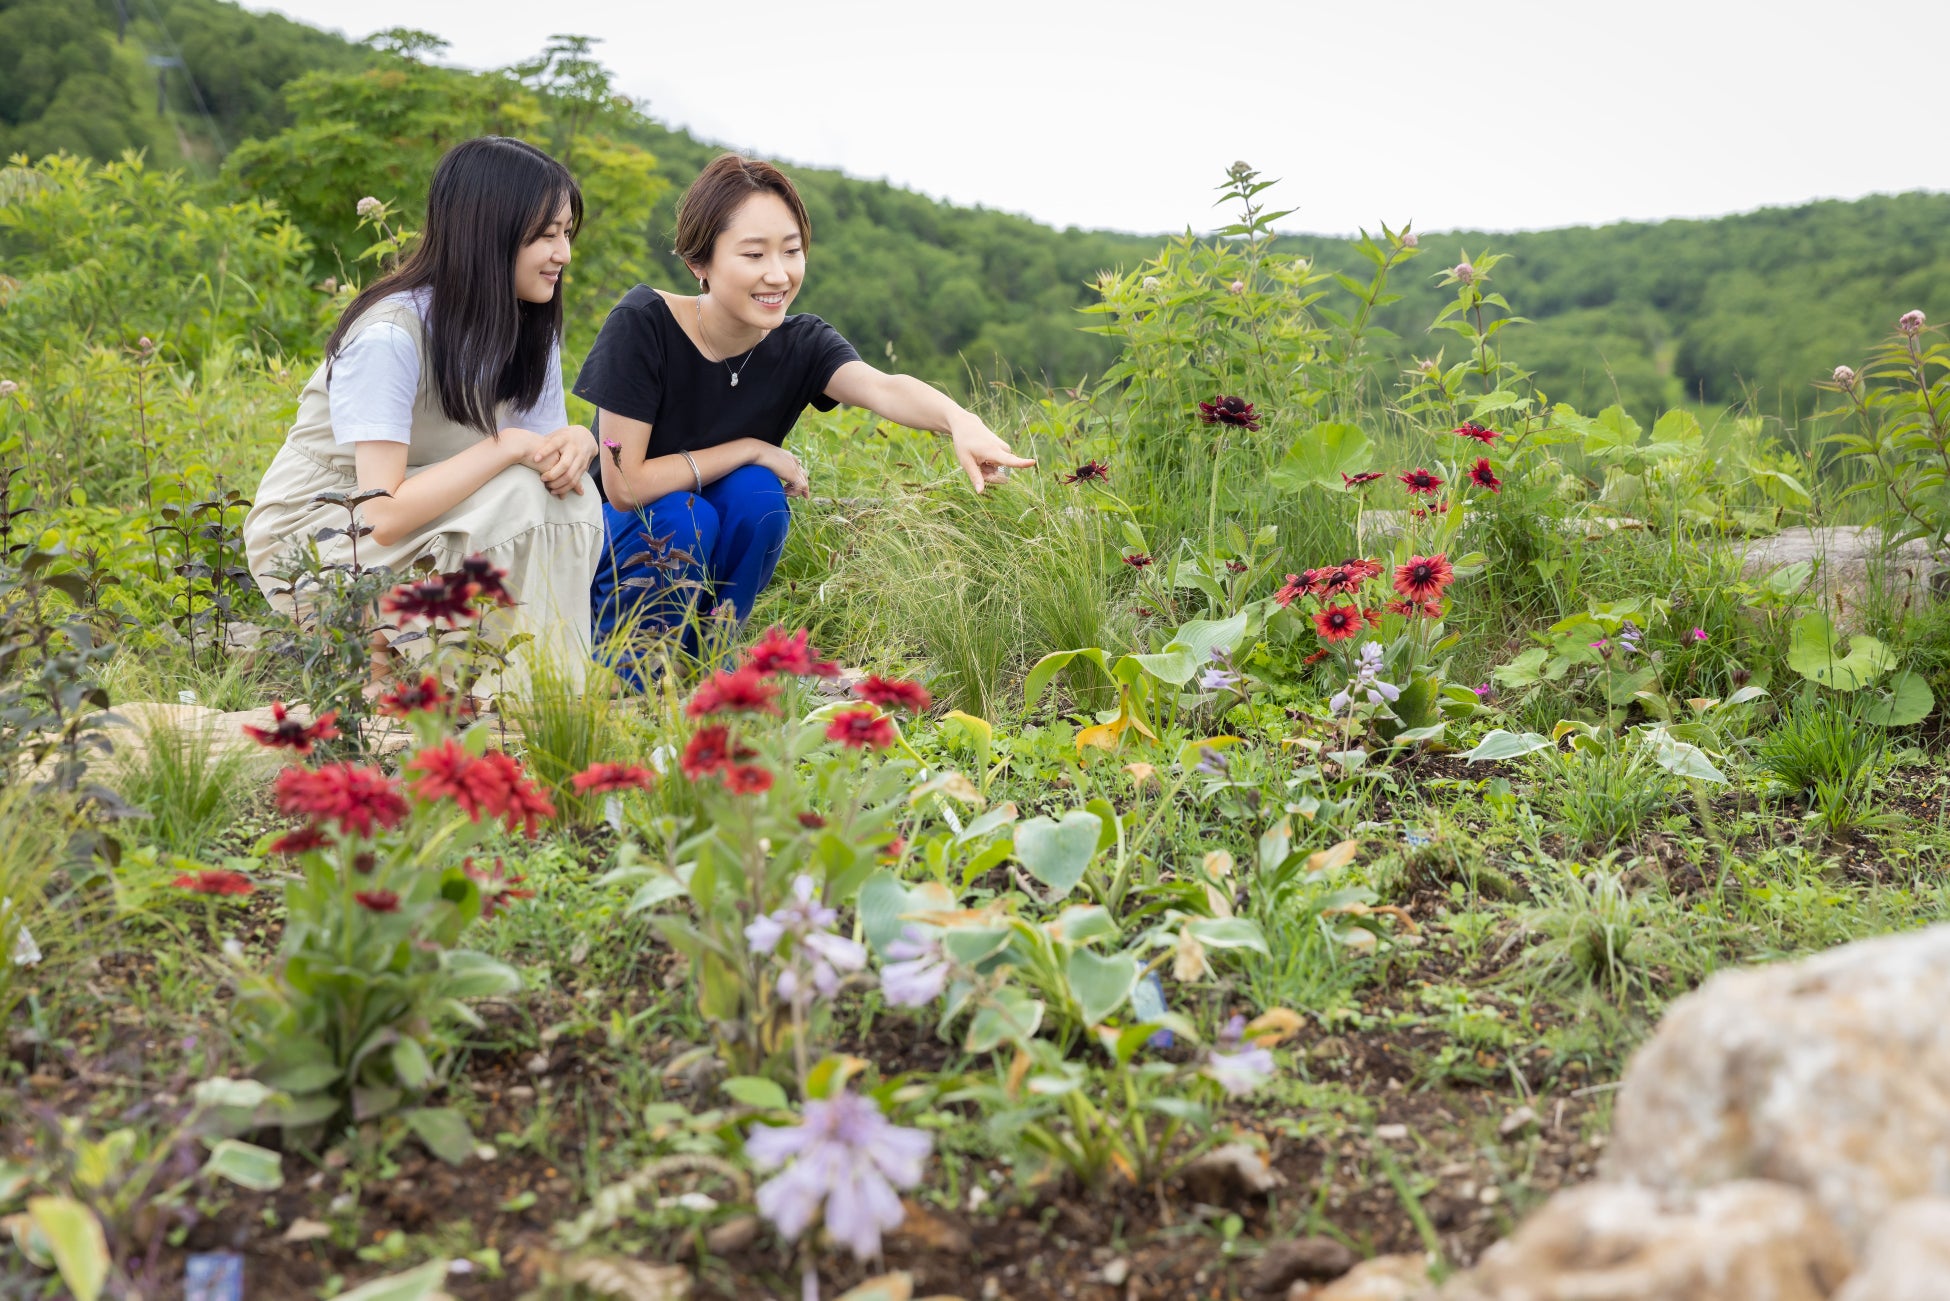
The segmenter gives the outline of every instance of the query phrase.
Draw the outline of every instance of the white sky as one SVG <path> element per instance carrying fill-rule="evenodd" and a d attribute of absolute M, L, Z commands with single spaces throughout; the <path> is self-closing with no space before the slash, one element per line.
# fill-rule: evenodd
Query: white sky
<path fill-rule="evenodd" d="M 1270 196 L 1297 210 L 1284 229 L 1339 233 L 1412 219 L 1419 229 L 1524 229 L 1731 212 L 1820 198 L 1950 187 L 1950 161 L 1938 135 L 1942 54 L 1950 40 L 1950 4 L 1940 0 L 1343 0 L 1221 6 L 1174 0 L 351 0 L 245 0 L 356 37 L 393 25 L 422 28 L 449 39 L 448 62 L 488 68 L 533 55 L 553 32 L 596 36 L 622 91 L 647 100 L 651 116 L 759 155 L 889 180 L 934 196 L 1028 214 L 1044 222 L 1153 232 L 1215 225 L 1211 190 L 1237 157 L 1284 181 Z"/>

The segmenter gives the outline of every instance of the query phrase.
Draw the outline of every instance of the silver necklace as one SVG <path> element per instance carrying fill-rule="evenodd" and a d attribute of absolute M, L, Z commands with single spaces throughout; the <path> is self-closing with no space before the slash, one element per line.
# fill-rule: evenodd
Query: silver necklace
<path fill-rule="evenodd" d="M 735 371 L 726 358 L 719 358 L 720 363 L 725 366 L 730 378 L 730 386 L 734 388 L 738 386 L 740 374 L 749 364 L 757 345 L 755 344 L 740 363 Z M 710 346 L 702 322 L 701 295 L 693 298 L 699 336 Z"/>

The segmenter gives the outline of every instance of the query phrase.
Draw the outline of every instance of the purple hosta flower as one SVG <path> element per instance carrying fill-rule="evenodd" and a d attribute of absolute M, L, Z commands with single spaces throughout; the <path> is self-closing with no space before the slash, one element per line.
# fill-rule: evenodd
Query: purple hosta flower
<path fill-rule="evenodd" d="M 896 1007 L 918 1007 L 927 1005 L 940 995 L 946 984 L 950 969 L 939 939 L 925 934 L 912 925 L 903 928 L 902 937 L 888 945 L 886 951 L 889 956 L 901 960 L 883 965 L 881 971 L 881 990 L 885 1000 Z"/>
<path fill-rule="evenodd" d="M 1210 653 L 1212 664 L 1199 679 L 1199 690 L 1213 692 L 1231 690 L 1237 690 L 1241 675 L 1232 670 L 1228 654 L 1223 647 L 1214 647 Z"/>
<path fill-rule="evenodd" d="M 1220 749 L 1210 746 L 1201 746 L 1200 751 L 1200 758 L 1193 771 L 1207 775 L 1222 778 L 1230 775 L 1230 761 Z"/>
<path fill-rule="evenodd" d="M 10 397 L 20 389 L 16 381 L 9 380 L 0 380 L 0 398 Z"/>
<path fill-rule="evenodd" d="M 1900 332 L 1909 337 L 1913 338 L 1920 334 L 1926 323 L 1925 314 L 1920 310 L 1911 310 L 1899 318 L 1898 325 Z"/>
<path fill-rule="evenodd" d="M 755 1198 L 758 1210 L 788 1239 L 795 1239 L 811 1225 L 823 1201 L 826 1230 L 863 1260 L 880 1254 L 882 1233 L 898 1227 L 905 1215 L 897 1189 L 917 1186 L 932 1144 L 929 1134 L 889 1123 L 872 1100 L 845 1091 L 831 1099 L 806 1101 L 801 1125 L 777 1128 L 759 1127 L 746 1139 L 745 1153 L 760 1171 L 786 1166 L 782 1172 L 758 1187 Z"/>
<path fill-rule="evenodd" d="M 1627 655 L 1637 653 L 1643 633 L 1632 621 L 1627 620 L 1622 623 L 1617 636 L 1618 643 L 1622 652 Z"/>
<path fill-rule="evenodd" d="M 1709 638 L 1709 634 L 1705 629 L 1698 627 L 1694 627 L 1689 634 L 1690 639 L 1695 642 L 1706 642 Z"/>
<path fill-rule="evenodd" d="M 745 927 L 746 940 L 754 952 L 771 955 L 788 937 L 794 941 L 791 952 L 781 957 L 784 967 L 778 978 L 779 993 L 789 1001 L 797 1002 L 804 993 L 807 980 L 821 996 L 832 997 L 840 987 L 843 972 L 861 971 L 867 962 L 864 947 L 831 931 L 839 914 L 816 900 L 816 884 L 811 876 L 802 874 L 793 881 L 793 899 L 775 912 L 760 917 Z"/>
<path fill-rule="evenodd" d="M 1132 997 L 1132 1009 L 1143 1019 L 1152 1019 L 1163 1014 L 1168 1007 L 1161 979 L 1155 971 L 1148 971 L 1142 978 Z M 1161 1052 L 1175 1046 L 1175 1035 L 1170 1028 L 1160 1028 L 1151 1035 L 1147 1041 L 1148 1046 Z"/>
<path fill-rule="evenodd" d="M 1349 681 L 1347 688 L 1335 695 L 1329 702 L 1330 710 L 1337 714 L 1350 708 L 1357 697 L 1364 697 L 1368 704 L 1394 703 L 1399 699 L 1400 691 L 1395 685 L 1378 680 L 1384 653 L 1380 643 L 1368 642 L 1361 647 L 1358 658 L 1356 675 Z"/>
<path fill-rule="evenodd" d="M 1275 1072 L 1275 1065 L 1270 1049 L 1244 1045 L 1245 1017 L 1235 1015 L 1221 1031 L 1213 1048 L 1209 1050 L 1202 1073 L 1219 1083 L 1228 1095 L 1238 1097 L 1251 1093 Z"/>

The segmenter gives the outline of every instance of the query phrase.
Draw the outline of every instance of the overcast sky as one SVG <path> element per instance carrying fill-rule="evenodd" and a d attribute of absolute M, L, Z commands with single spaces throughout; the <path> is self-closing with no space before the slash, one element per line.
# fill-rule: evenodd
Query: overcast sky
<path fill-rule="evenodd" d="M 1214 225 L 1210 191 L 1238 158 L 1285 182 L 1272 195 L 1295 212 L 1283 228 L 1336 233 L 1413 219 L 1418 229 L 1524 229 L 1733 212 L 1818 198 L 1950 187 L 1950 160 L 1937 131 L 1950 6 L 1942 0 L 1478 0 L 1290 0 L 1253 6 L 1150 0 L 683 0 L 245 0 L 358 38 L 387 25 L 419 27 L 449 39 L 448 62 L 491 68 L 534 54 L 553 32 L 592 35 L 623 91 L 648 101 L 650 115 L 750 153 L 892 181 L 944 199 L 1026 213 L 1045 222 L 1152 232 Z"/>

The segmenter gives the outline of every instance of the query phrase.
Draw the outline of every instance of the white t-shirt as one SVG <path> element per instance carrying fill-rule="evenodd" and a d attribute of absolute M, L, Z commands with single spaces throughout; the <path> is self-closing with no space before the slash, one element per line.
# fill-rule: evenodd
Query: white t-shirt
<path fill-rule="evenodd" d="M 334 439 L 341 446 L 369 440 L 409 443 L 413 409 L 420 378 L 420 356 L 411 335 L 391 322 L 376 322 L 363 329 L 333 362 L 327 385 Z M 568 425 L 559 343 L 552 355 L 543 389 L 534 407 L 515 415 L 507 424 L 544 436 Z M 391 295 L 381 301 L 410 303 L 424 322 L 430 297 L 425 289 Z"/>

